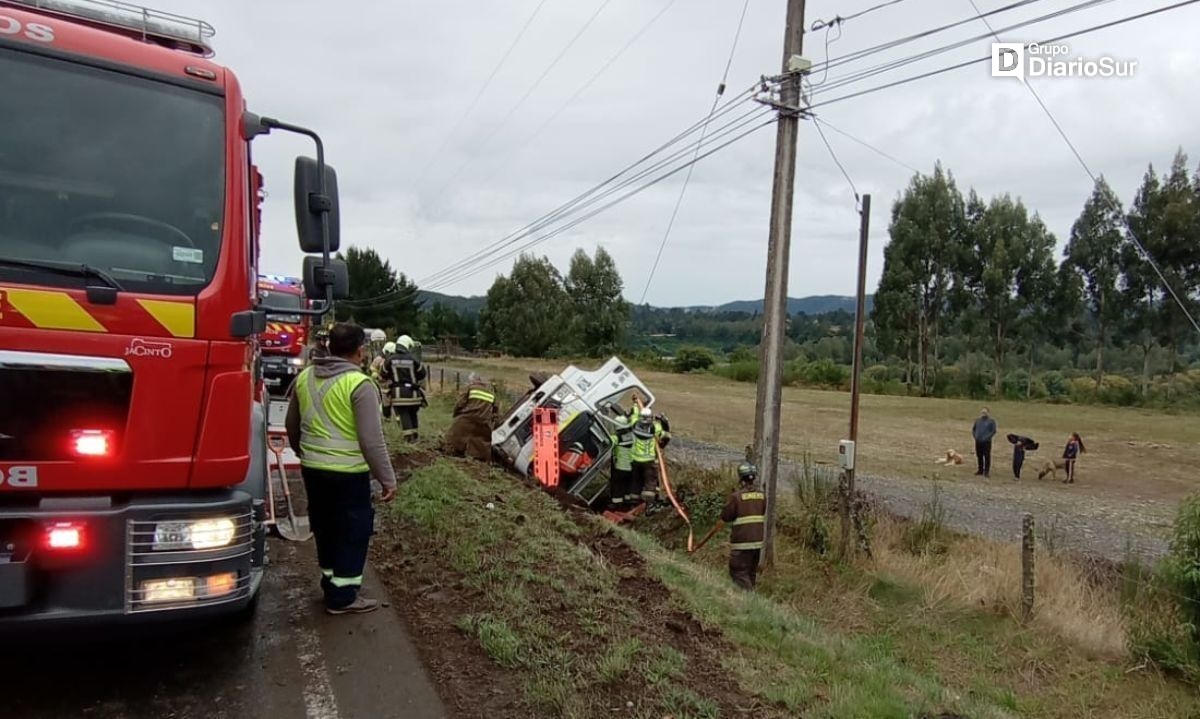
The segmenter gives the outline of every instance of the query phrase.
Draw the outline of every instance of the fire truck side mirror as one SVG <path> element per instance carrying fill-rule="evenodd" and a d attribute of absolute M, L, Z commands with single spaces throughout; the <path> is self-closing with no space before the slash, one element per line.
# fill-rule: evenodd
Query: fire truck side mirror
<path fill-rule="evenodd" d="M 266 313 L 258 310 L 248 310 L 235 313 L 231 316 L 230 335 L 236 338 L 243 338 L 263 333 L 266 328 Z"/>
<path fill-rule="evenodd" d="M 322 258 L 312 256 L 303 258 L 303 282 L 307 298 L 315 300 L 322 300 L 326 298 L 326 287 L 332 287 L 333 300 L 346 299 L 349 295 L 348 267 L 343 260 L 330 259 L 328 267 L 324 265 Z"/>
<path fill-rule="evenodd" d="M 324 165 L 324 192 L 322 192 L 321 175 L 317 161 L 308 157 L 297 157 L 295 162 L 294 189 L 295 212 L 300 247 L 304 253 L 323 253 L 326 249 L 330 252 L 338 251 L 340 245 L 338 192 L 336 172 L 330 165 Z M 328 227 L 329 247 L 325 248 L 322 227 L 322 215 L 328 216 Z"/>

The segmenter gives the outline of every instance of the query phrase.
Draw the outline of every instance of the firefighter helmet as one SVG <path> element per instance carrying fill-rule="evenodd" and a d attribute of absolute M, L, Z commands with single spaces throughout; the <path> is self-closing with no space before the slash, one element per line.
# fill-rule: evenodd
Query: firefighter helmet
<path fill-rule="evenodd" d="M 414 342 L 412 338 L 407 335 L 401 335 L 397 340 L 397 344 L 407 350 L 411 350 L 414 346 Z"/>
<path fill-rule="evenodd" d="M 396 342 L 390 342 L 385 343 L 382 350 L 385 355 L 390 355 L 396 353 Z"/>
<path fill-rule="evenodd" d="M 742 462 L 737 468 L 737 474 L 740 481 L 745 482 L 751 482 L 756 480 L 758 475 L 758 471 L 756 466 L 749 462 Z"/>
<path fill-rule="evenodd" d="M 643 406 L 640 411 L 640 415 L 642 419 L 650 419 L 652 416 L 652 411 L 648 406 Z"/>

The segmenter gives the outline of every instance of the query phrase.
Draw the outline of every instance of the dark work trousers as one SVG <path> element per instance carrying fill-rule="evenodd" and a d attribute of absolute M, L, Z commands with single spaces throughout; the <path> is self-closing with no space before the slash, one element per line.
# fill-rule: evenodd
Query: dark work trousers
<path fill-rule="evenodd" d="M 420 407 L 416 406 L 396 406 L 395 410 L 399 417 L 402 430 L 402 436 L 409 441 L 415 441 L 419 438 L 418 431 L 419 420 L 418 415 Z"/>
<path fill-rule="evenodd" d="M 354 602 L 360 589 L 370 540 L 374 527 L 374 511 L 371 498 L 369 472 L 345 473 L 302 467 L 302 474 L 307 494 L 310 526 L 313 530 L 326 605 L 335 609 L 344 607 Z"/>
<path fill-rule="evenodd" d="M 757 571 L 760 559 L 761 550 L 754 549 L 752 550 L 731 550 L 729 561 L 729 574 L 736 586 L 747 590 L 753 590 L 756 585 Z"/>
<path fill-rule="evenodd" d="M 992 444 L 991 440 L 981 442 L 976 440 L 975 447 L 975 452 L 977 457 L 978 467 L 978 471 L 986 475 L 990 473 L 991 462 Z"/>
<path fill-rule="evenodd" d="M 1013 462 L 1013 472 L 1016 479 L 1020 479 L 1022 467 L 1025 459 L 1025 449 L 1023 444 L 1018 443 L 1014 445 Z"/>
<path fill-rule="evenodd" d="M 627 497 L 634 497 L 639 499 L 642 492 L 656 492 L 658 485 L 658 468 L 656 462 L 633 462 L 631 480 L 629 485 Z"/>
<path fill-rule="evenodd" d="M 629 488 L 632 480 L 632 470 L 621 470 L 613 467 L 610 472 L 610 481 L 609 485 L 610 497 L 610 503 L 617 505 L 625 505 L 627 496 L 630 492 Z"/>

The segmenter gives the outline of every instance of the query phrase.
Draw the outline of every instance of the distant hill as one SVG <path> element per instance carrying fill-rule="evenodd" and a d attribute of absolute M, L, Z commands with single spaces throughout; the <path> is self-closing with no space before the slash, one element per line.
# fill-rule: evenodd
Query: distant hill
<path fill-rule="evenodd" d="M 856 302 L 854 296 L 823 295 L 788 299 L 788 314 L 804 313 L 810 315 L 817 315 L 842 310 L 853 313 L 855 309 Z M 763 299 L 730 302 L 716 307 L 701 307 L 689 308 L 697 311 L 761 313 L 763 308 Z M 873 295 L 866 295 L 866 307 L 868 311 L 873 307 Z"/>
<path fill-rule="evenodd" d="M 824 295 L 788 299 L 788 314 L 802 313 L 816 315 L 842 310 L 853 313 L 855 306 L 855 298 L 847 296 Z M 417 298 L 428 308 L 439 303 L 460 313 L 477 315 L 486 302 L 485 296 L 475 296 L 465 297 L 420 290 Z M 697 306 L 682 308 L 694 312 L 742 312 L 752 314 L 762 313 L 763 301 L 760 299 L 729 302 L 718 306 Z M 866 298 L 867 309 L 871 310 L 873 297 L 869 294 Z"/>

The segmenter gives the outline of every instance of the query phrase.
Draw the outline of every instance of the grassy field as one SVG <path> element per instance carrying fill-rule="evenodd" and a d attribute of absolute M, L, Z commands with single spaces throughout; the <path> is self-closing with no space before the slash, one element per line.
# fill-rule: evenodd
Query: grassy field
<path fill-rule="evenodd" d="M 1043 447 L 1027 455 L 1025 475 L 1035 483 L 1036 467 L 1042 459 L 1059 457 L 1069 432 L 1079 432 L 1088 450 L 1079 463 L 1079 484 L 1069 489 L 1047 481 L 1042 487 L 1047 492 L 1076 491 L 1103 498 L 1159 502 L 1169 506 L 1200 487 L 1195 469 L 1200 463 L 1200 422 L 1196 417 L 1138 409 L 997 401 L 987 403 L 1000 428 L 993 454 L 993 477 L 1011 479 L 1011 451 L 1002 436 L 1010 432 L 1031 436 Z M 943 479 L 973 479 L 974 461 L 970 428 L 983 403 L 975 401 L 863 395 L 857 469 L 863 474 L 920 479 L 937 474 Z M 638 371 L 638 375 L 658 397 L 657 409 L 670 416 L 674 434 L 739 448 L 753 441 L 755 386 L 710 376 Z M 795 460 L 808 451 L 819 462 L 834 463 L 838 441 L 848 433 L 849 401 L 848 393 L 786 388 L 782 405 L 782 452 Z M 478 370 L 519 392 L 528 387 L 528 371 L 558 371 L 563 365 L 554 361 L 504 359 L 479 362 L 453 361 L 452 367 Z M 947 468 L 934 463 L 950 448 L 964 455 L 965 465 Z"/>
<path fill-rule="evenodd" d="M 511 475 L 470 461 L 437 459 L 435 435 L 447 425 L 448 401 L 443 396 L 422 415 L 425 438 L 417 447 L 396 444 L 404 485 L 383 519 L 372 559 L 401 607 L 441 687 L 469 717 L 690 717 L 760 716 L 873 718 L 906 717 L 1028 717 L 1063 719 L 1085 716 L 1139 719 L 1197 716 L 1200 700 L 1194 690 L 1135 663 L 1122 652 L 1118 617 L 1096 612 L 1093 598 L 1047 597 L 1038 620 L 1027 626 L 1012 619 L 1005 598 L 1014 583 L 1005 579 L 1003 589 L 987 586 L 987 576 L 1007 570 L 1007 549 L 953 536 L 938 551 L 907 551 L 909 532 L 903 525 L 874 525 L 875 562 L 838 564 L 805 548 L 810 527 L 794 510 L 781 515 L 780 561 L 753 595 L 733 589 L 725 574 L 721 539 L 694 557 L 679 552 L 680 530 L 669 511 L 640 521 L 632 530 L 614 528 L 595 516 L 563 510 L 553 499 Z M 683 470 L 677 478 L 701 530 L 711 523 L 729 479 L 710 472 Z M 962 578 L 962 587 L 946 586 L 945 577 Z"/>

